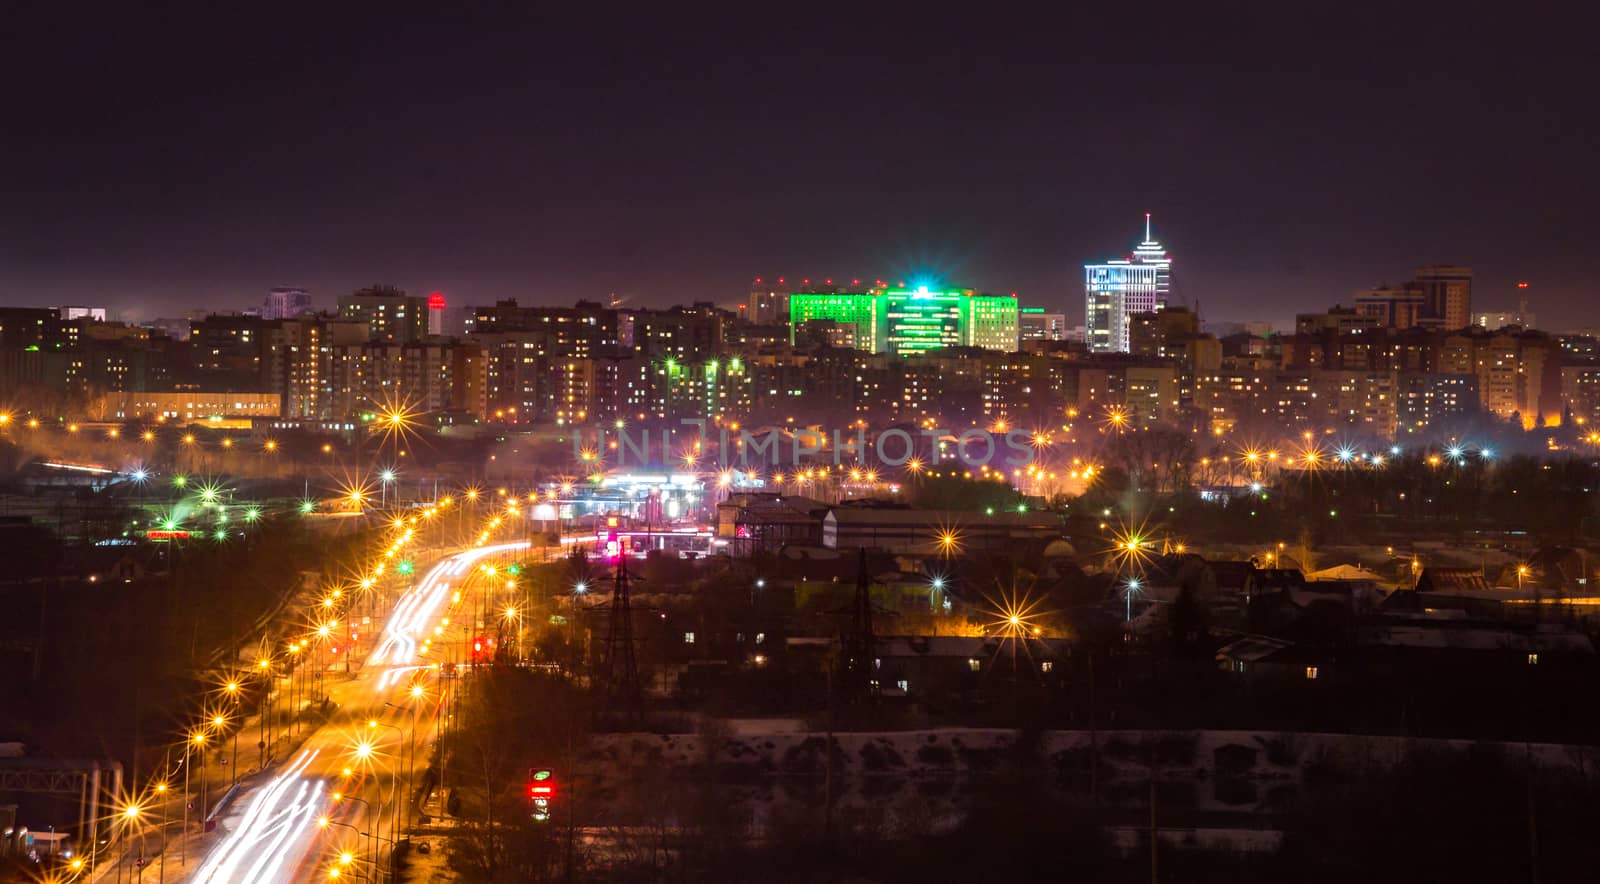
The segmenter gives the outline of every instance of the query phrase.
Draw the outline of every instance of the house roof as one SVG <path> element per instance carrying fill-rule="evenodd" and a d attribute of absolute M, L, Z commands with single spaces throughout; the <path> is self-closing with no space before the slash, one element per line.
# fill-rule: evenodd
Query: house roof
<path fill-rule="evenodd" d="M 1379 574 L 1356 565 L 1342 564 L 1316 571 L 1309 572 L 1304 575 L 1308 581 L 1321 581 L 1338 580 L 1342 581 L 1357 580 L 1367 580 L 1377 582 L 1385 579 Z"/>
<path fill-rule="evenodd" d="M 761 494 L 741 494 L 732 496 L 720 506 L 737 509 L 736 519 L 772 524 L 783 523 L 817 523 L 829 505 L 814 499 L 797 495 Z"/>
<path fill-rule="evenodd" d="M 1420 592 L 1446 592 L 1491 590 L 1479 568 L 1428 567 L 1423 570 L 1415 589 Z"/>
<path fill-rule="evenodd" d="M 1215 656 L 1218 663 L 1231 660 L 1253 662 L 1261 661 L 1291 646 L 1292 642 L 1265 635 L 1251 634 L 1235 640 L 1219 649 Z"/>
<path fill-rule="evenodd" d="M 1212 570 L 1219 588 L 1243 589 L 1248 579 L 1255 569 L 1251 562 L 1245 561 L 1207 561 Z"/>
<path fill-rule="evenodd" d="M 1593 654 L 1595 650 L 1592 640 L 1580 633 L 1520 630 L 1459 624 L 1387 624 L 1357 628 L 1357 639 L 1362 644 L 1415 648 L 1484 651 L 1548 652 L 1552 653 Z"/>
<path fill-rule="evenodd" d="M 1008 640 L 1002 636 L 878 636 L 875 641 L 878 656 L 884 658 L 906 657 L 925 658 L 978 658 L 987 659 L 1002 651 L 1009 653 Z M 1065 651 L 1065 640 L 1050 638 L 1026 638 L 1019 647 L 1019 658 L 1023 649 L 1034 657 L 1057 657 Z"/>

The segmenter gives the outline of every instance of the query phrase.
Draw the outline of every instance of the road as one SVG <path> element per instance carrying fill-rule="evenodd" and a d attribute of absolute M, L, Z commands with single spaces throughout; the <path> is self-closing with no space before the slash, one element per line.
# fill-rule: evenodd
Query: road
<path fill-rule="evenodd" d="M 429 659 L 444 657 L 444 652 L 429 654 L 429 644 L 454 600 L 454 593 L 479 560 L 528 548 L 527 541 L 474 548 L 445 557 L 399 598 L 385 625 L 383 637 L 360 670 L 360 678 L 330 686 L 328 695 L 339 706 L 330 720 L 310 733 L 301 749 L 272 775 L 251 784 L 218 823 L 219 834 L 189 882 L 276 882 L 324 879 L 342 851 L 350 851 L 356 859 L 340 876 L 376 878 L 371 865 L 383 863 L 398 830 L 403 829 L 407 810 L 399 800 L 413 754 L 426 758 L 442 705 L 437 673 Z M 413 685 L 421 685 L 421 698 L 413 698 Z"/>

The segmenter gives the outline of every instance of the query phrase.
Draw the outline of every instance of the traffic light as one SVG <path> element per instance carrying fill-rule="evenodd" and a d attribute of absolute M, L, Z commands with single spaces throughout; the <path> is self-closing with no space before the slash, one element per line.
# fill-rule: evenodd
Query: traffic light
<path fill-rule="evenodd" d="M 532 805 L 531 818 L 537 822 L 549 821 L 551 804 L 556 794 L 556 783 L 553 769 L 530 768 L 529 779 L 529 795 Z"/>
<path fill-rule="evenodd" d="M 507 570 L 509 574 L 515 576 L 520 574 L 520 565 L 514 563 L 508 566 Z"/>
<path fill-rule="evenodd" d="M 413 563 L 409 560 L 402 560 L 399 564 L 397 569 L 399 573 L 408 575 L 412 573 L 414 569 Z"/>

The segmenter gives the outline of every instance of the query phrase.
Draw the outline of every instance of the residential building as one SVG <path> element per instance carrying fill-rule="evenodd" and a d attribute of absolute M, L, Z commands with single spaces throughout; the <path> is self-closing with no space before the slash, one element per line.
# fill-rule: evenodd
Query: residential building
<path fill-rule="evenodd" d="M 297 287 L 275 287 L 268 290 L 261 311 L 261 318 L 268 320 L 293 319 L 310 312 L 312 308 L 312 298 L 307 290 Z"/>
<path fill-rule="evenodd" d="M 91 411 L 107 420 L 162 420 L 181 424 L 195 422 L 227 422 L 273 418 L 280 416 L 281 404 L 278 394 L 247 391 L 203 392 L 199 391 L 164 392 L 108 392 L 99 397 Z"/>
<path fill-rule="evenodd" d="M 1167 307 L 1162 309 L 1132 314 L 1128 318 L 1129 352 L 1136 356 L 1166 359 L 1176 359 L 1182 356 L 1186 342 L 1199 335 L 1199 321 L 1196 313 L 1184 307 Z"/>
<path fill-rule="evenodd" d="M 1376 326 L 1397 329 L 1407 329 L 1421 326 L 1426 302 L 1424 292 L 1414 284 L 1397 288 L 1382 286 L 1357 294 L 1355 298 L 1355 309 L 1361 316 L 1369 318 Z"/>
<path fill-rule="evenodd" d="M 369 340 L 388 343 L 406 343 L 424 338 L 427 333 L 426 300 L 420 297 L 411 296 L 392 286 L 381 285 L 369 287 L 338 298 L 338 313 L 340 318 L 350 321 L 364 322 L 369 326 Z"/>
<path fill-rule="evenodd" d="M 1473 273 L 1470 268 L 1447 265 L 1433 265 L 1420 268 L 1415 275 L 1415 286 L 1422 292 L 1424 316 L 1436 323 L 1446 331 L 1464 328 L 1472 324 L 1471 298 Z"/>

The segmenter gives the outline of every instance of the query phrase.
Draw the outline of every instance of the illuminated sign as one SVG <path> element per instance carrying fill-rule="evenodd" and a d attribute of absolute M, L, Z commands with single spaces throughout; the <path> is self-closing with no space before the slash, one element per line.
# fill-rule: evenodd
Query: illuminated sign
<path fill-rule="evenodd" d="M 150 540 L 173 540 L 188 539 L 190 536 L 190 532 L 186 530 L 151 530 L 146 532 L 146 538 Z"/>

